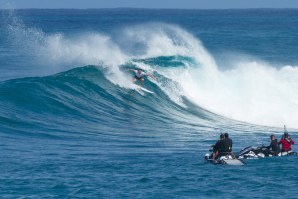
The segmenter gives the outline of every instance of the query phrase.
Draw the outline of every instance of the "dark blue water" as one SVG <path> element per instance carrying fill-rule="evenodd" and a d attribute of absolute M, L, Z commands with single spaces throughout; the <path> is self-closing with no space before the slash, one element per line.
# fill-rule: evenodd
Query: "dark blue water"
<path fill-rule="evenodd" d="M 292 139 L 297 140 L 298 82 L 298 10 L 261 10 L 154 10 L 132 9 L 105 9 L 99 10 L 1 10 L 0 58 L 0 198 L 219 198 L 296 198 L 298 177 L 297 166 L 297 157 L 281 157 L 258 160 L 247 160 L 245 165 L 240 167 L 212 165 L 205 162 L 203 158 L 211 144 L 215 143 L 221 133 L 229 133 L 234 142 L 233 151 L 237 152 L 249 145 L 269 144 L 269 137 L 273 132 L 279 139 L 283 132 L 283 123 L 288 126 Z M 153 94 L 139 90 L 131 83 L 132 75 L 127 70 L 141 67 L 156 78 L 146 78 L 144 87 L 154 92 Z"/>

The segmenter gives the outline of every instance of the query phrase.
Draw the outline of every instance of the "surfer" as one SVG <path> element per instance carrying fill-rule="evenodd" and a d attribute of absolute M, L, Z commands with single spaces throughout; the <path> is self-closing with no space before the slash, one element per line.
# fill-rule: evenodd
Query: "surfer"
<path fill-rule="evenodd" d="M 142 86 L 144 82 L 144 77 L 147 76 L 151 77 L 151 78 L 155 79 L 153 75 L 145 73 L 142 69 L 135 70 L 131 69 L 128 70 L 135 73 L 134 77 L 133 82 L 136 83 L 136 81 L 140 81 L 140 86 Z"/>
<path fill-rule="evenodd" d="M 233 152 L 232 151 L 232 141 L 229 137 L 228 133 L 225 133 L 220 135 L 220 140 L 214 145 L 213 146 L 213 155 L 214 153 L 213 160 L 214 160 L 219 156 L 228 154 L 232 156 L 234 159 L 236 158 Z"/>
<path fill-rule="evenodd" d="M 285 132 L 282 138 L 279 143 L 280 144 L 282 145 L 282 152 L 288 152 L 292 150 L 291 147 L 292 144 L 294 144 L 294 140 L 293 142 L 292 138 L 290 138 L 288 133 L 286 132 Z"/>
<path fill-rule="evenodd" d="M 224 150 L 223 152 L 227 154 L 229 154 L 234 158 L 236 158 L 233 152 L 232 151 L 232 139 L 229 138 L 229 134 L 227 133 L 225 133 L 224 136 L 224 140 L 223 142 L 224 146 Z"/>
<path fill-rule="evenodd" d="M 224 142 L 224 146 L 225 152 L 232 152 L 232 141 L 229 137 L 229 134 L 227 133 L 225 133 L 224 136 L 225 137 Z"/>
<path fill-rule="evenodd" d="M 243 161 L 242 163 L 239 159 L 237 159 L 231 150 L 232 148 L 232 140 L 224 135 L 225 134 L 221 134 L 220 137 L 220 138 L 216 143 L 215 145 L 212 145 L 213 149 L 213 153 L 210 155 L 208 152 L 205 156 L 205 158 L 206 160 L 215 164 L 219 164 L 238 165 L 243 165 Z"/>
<path fill-rule="evenodd" d="M 224 135 L 222 134 L 221 133 L 220 138 L 216 143 L 215 145 L 212 145 L 213 149 L 213 154 L 212 158 L 214 162 L 218 157 L 224 150 Z"/>
<path fill-rule="evenodd" d="M 277 139 L 276 140 L 275 135 L 272 134 L 270 137 L 271 138 L 271 142 L 269 146 L 267 146 L 267 149 L 270 150 L 270 153 L 275 156 L 277 156 L 279 154 L 280 150 L 280 149 Z"/>

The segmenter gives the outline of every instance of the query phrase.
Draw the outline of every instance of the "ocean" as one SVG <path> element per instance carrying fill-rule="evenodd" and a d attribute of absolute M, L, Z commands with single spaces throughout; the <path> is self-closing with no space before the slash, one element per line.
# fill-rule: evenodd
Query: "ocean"
<path fill-rule="evenodd" d="M 204 160 L 204 155 L 218 139 L 221 133 L 228 133 L 233 141 L 233 149 L 235 153 L 248 146 L 270 145 L 270 134 L 275 134 L 278 139 L 282 136 L 284 124 L 294 141 L 298 141 L 298 55 L 298 9 L 189 10 L 161 9 L 120 9 L 56 9 L 0 10 L 0 187 L 0 198 L 293 198 L 297 198 L 297 184 L 298 180 L 297 157 L 276 157 L 245 161 L 245 166 L 212 165 Z M 129 70 L 139 68 L 156 78 L 146 77 L 143 86 L 154 94 L 138 89 L 132 81 L 134 75 Z M 298 150 L 294 144 L 293 149 Z"/>

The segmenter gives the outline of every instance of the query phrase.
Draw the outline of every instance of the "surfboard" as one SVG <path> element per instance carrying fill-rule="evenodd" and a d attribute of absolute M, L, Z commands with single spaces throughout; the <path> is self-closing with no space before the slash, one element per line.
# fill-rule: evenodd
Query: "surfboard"
<path fill-rule="evenodd" d="M 138 87 L 136 88 L 146 92 L 153 94 L 154 94 L 154 92 L 140 86 L 136 86 Z"/>
<path fill-rule="evenodd" d="M 236 166 L 244 165 L 243 162 L 237 159 L 226 159 L 228 160 L 223 160 L 226 164 L 231 165 L 238 165 Z"/>

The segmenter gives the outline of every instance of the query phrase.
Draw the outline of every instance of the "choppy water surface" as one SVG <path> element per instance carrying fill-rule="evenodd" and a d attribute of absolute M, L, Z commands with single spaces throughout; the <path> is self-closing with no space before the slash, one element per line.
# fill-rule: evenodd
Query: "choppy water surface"
<path fill-rule="evenodd" d="M 228 132 L 233 140 L 235 152 L 249 145 L 269 144 L 269 137 L 273 132 L 279 139 L 283 132 L 283 123 L 288 125 L 291 137 L 296 141 L 298 99 L 297 36 L 298 10 L 176 10 L 104 9 L 100 10 L 31 10 L 1 11 L 0 56 L 0 171 L 0 197 L 5 198 L 157 198 L 273 198 L 281 196 L 295 198 L 298 175 L 296 168 L 297 157 L 281 157 L 258 160 L 248 160 L 244 166 L 238 167 L 212 165 L 205 162 L 203 156 L 222 133 Z M 133 75 L 127 71 L 140 67 L 156 77 L 146 79 L 144 86 L 155 94 L 138 90 L 131 80 Z"/>

